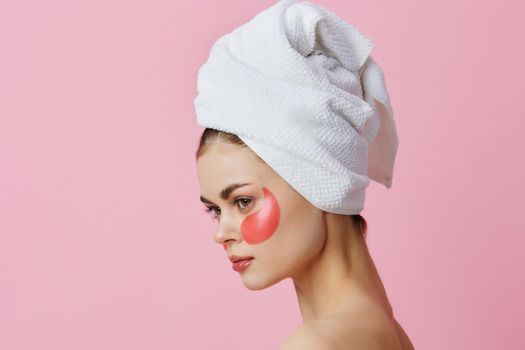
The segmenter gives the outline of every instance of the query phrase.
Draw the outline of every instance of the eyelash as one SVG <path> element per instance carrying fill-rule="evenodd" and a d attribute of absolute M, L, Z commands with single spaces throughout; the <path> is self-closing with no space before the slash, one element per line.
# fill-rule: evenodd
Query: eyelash
<path fill-rule="evenodd" d="M 245 200 L 249 201 L 245 208 L 241 208 L 241 210 L 243 210 L 247 208 L 250 204 L 252 200 L 248 198 L 239 198 L 232 203 L 235 204 L 236 204 L 241 201 Z M 213 206 L 209 207 L 205 207 L 204 211 L 209 214 L 210 213 L 219 207 Z M 211 219 L 214 220 L 218 220 L 219 216 L 217 214 L 213 213 L 211 216 Z"/>

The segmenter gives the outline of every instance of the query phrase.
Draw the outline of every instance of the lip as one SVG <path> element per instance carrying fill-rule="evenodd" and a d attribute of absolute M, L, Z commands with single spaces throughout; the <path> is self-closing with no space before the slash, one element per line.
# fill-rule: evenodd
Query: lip
<path fill-rule="evenodd" d="M 229 256 L 229 258 L 232 263 L 232 269 L 235 271 L 241 271 L 245 269 L 249 266 L 250 266 L 255 257 L 250 256 L 241 256 L 231 255 L 233 256 Z"/>
<path fill-rule="evenodd" d="M 247 260 L 241 260 L 237 261 L 232 264 L 232 267 L 234 271 L 241 271 L 245 269 L 252 264 L 253 258 L 251 258 Z"/>
<path fill-rule="evenodd" d="M 244 260 L 254 258 L 251 256 L 241 256 L 231 255 L 233 256 L 229 256 L 230 261 L 233 263 L 234 263 L 240 260 Z"/>

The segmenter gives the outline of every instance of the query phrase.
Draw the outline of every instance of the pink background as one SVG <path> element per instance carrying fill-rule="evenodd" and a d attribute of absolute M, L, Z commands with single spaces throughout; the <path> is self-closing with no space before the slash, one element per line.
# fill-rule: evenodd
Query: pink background
<path fill-rule="evenodd" d="M 245 289 L 238 274 L 232 270 L 221 246 L 212 240 L 213 221 L 203 213 L 193 156 L 201 130 L 196 124 L 193 106 L 198 68 L 204 63 L 214 41 L 274 3 L 270 1 L 2 1 L 0 14 L 0 350 L 141 349 L 274 349 L 302 322 L 290 279 L 258 293 Z M 318 1 L 317 2 L 356 26 L 377 44 L 373 54 L 384 71 L 393 105 L 400 141 L 393 186 L 390 191 L 373 181 L 368 189 L 364 215 L 369 223 L 369 246 L 393 305 L 395 314 L 418 349 L 525 349 L 525 277 L 522 251 L 525 245 L 524 87 L 525 60 L 523 8 L 522 1 Z"/>

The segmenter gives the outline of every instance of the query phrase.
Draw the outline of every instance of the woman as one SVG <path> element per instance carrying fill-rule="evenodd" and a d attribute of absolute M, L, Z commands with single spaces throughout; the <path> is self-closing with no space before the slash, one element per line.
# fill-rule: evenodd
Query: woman
<path fill-rule="evenodd" d="M 395 318 L 380 278 L 366 246 L 366 221 L 359 213 L 363 208 L 366 188 L 370 178 L 391 187 L 393 165 L 398 142 L 388 96 L 380 70 L 370 56 L 373 44 L 355 28 L 318 5 L 294 0 L 284 0 L 260 13 L 249 22 L 217 41 L 206 64 L 199 70 L 198 95 L 195 104 L 199 126 L 205 127 L 196 155 L 198 177 L 201 189 L 201 200 L 218 224 L 213 239 L 222 245 L 247 289 L 260 290 L 292 277 L 304 323 L 281 345 L 280 350 L 301 349 L 413 349 L 412 344 Z"/>
<path fill-rule="evenodd" d="M 304 324 L 295 330 L 280 349 L 413 349 L 410 341 L 396 320 L 377 271 L 368 251 L 366 243 L 366 220 L 360 215 L 341 215 L 322 211 L 308 202 L 234 135 L 207 128 L 202 135 L 197 155 L 197 168 L 203 203 L 218 223 L 214 236 L 216 242 L 223 245 L 230 259 L 234 256 L 251 258 L 247 263 L 240 263 L 233 267 L 239 272 L 245 286 L 252 290 L 261 290 L 289 277 L 293 279 Z M 253 243 L 246 242 L 246 235 Z"/>

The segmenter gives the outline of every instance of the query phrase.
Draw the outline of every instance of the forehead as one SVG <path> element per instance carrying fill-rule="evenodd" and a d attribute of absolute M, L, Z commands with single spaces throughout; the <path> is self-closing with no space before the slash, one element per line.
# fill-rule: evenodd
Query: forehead
<path fill-rule="evenodd" d="M 223 143 L 219 141 L 207 145 L 204 153 L 197 159 L 197 170 L 199 181 L 203 194 L 208 193 L 209 195 L 216 194 L 217 189 L 221 189 L 228 184 L 238 182 L 260 182 L 262 177 L 271 175 L 266 172 L 267 166 L 260 162 L 250 149 L 236 145 Z"/>

